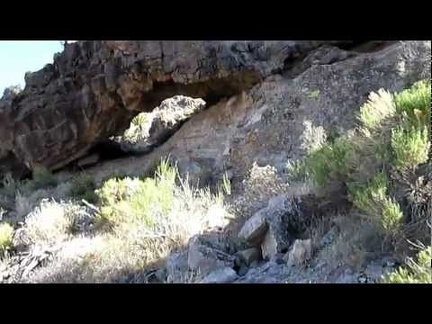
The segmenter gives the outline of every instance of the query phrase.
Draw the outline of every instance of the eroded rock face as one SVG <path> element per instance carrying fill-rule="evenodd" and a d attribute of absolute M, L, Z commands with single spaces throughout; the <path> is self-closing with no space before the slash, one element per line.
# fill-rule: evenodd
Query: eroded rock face
<path fill-rule="evenodd" d="M 312 140 L 343 133 L 355 125 L 359 109 L 366 101 L 370 92 L 384 88 L 391 92 L 400 91 L 419 80 L 431 77 L 430 67 L 431 41 L 407 41 L 396 43 L 372 52 L 352 53 L 348 55 L 345 50 L 336 47 L 326 46 L 313 51 L 297 64 L 295 73 L 271 76 L 242 94 L 220 102 L 190 119 L 167 142 L 147 156 L 141 167 L 145 169 L 155 165 L 162 156 L 168 156 L 177 161 L 181 173 L 189 172 L 191 180 L 204 179 L 210 174 L 213 178 L 209 182 L 220 179 L 223 173 L 228 170 L 232 175 L 233 183 L 239 183 L 244 177 L 255 161 L 260 166 L 270 165 L 275 167 L 279 173 L 284 172 L 288 160 L 297 160 L 316 144 Z"/>
<path fill-rule="evenodd" d="M 30 170 L 39 164 L 51 170 L 58 169 L 85 155 L 91 147 L 113 135 L 117 135 L 127 128 L 133 116 L 139 112 L 150 111 L 165 99 L 180 94 L 204 99 L 209 104 L 215 103 L 223 96 L 228 97 L 250 88 L 267 76 L 282 71 L 286 63 L 304 55 L 325 42 L 321 41 L 85 41 L 67 44 L 63 53 L 55 54 L 53 64 L 47 64 L 42 70 L 25 75 L 26 87 L 22 92 L 4 97 L 0 102 L 0 158 L 1 172 L 10 171 L 12 165 L 25 164 Z"/>

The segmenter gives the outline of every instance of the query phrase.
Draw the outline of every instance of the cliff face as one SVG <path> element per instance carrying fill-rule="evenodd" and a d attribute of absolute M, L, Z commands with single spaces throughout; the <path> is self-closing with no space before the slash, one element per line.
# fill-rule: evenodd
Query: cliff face
<path fill-rule="evenodd" d="M 0 100 L 0 173 L 11 171 L 19 176 L 25 170 L 40 165 L 52 170 L 58 169 L 86 154 L 96 143 L 124 130 L 134 115 L 142 111 L 150 111 L 166 98 L 179 94 L 203 98 L 208 103 L 214 103 L 222 97 L 228 97 L 250 88 L 267 76 L 282 71 L 287 64 L 305 55 L 311 50 L 327 42 L 311 41 L 177 41 L 86 41 L 67 44 L 63 53 L 55 55 L 53 64 L 48 64 L 42 70 L 25 75 L 26 87 L 20 94 L 8 93 Z"/>
<path fill-rule="evenodd" d="M 279 165 L 301 153 L 300 139 L 306 125 L 340 131 L 351 125 L 355 118 L 354 107 L 358 107 L 370 91 L 374 91 L 381 87 L 396 91 L 421 78 L 430 77 L 430 42 L 367 42 L 362 44 L 340 41 L 84 41 L 66 45 L 64 52 L 55 55 L 53 64 L 49 64 L 39 71 L 25 75 L 26 87 L 22 92 L 6 91 L 0 102 L 0 175 L 9 172 L 19 177 L 39 165 L 54 171 L 86 155 L 91 148 L 113 135 L 122 134 L 137 113 L 151 111 L 165 99 L 179 94 L 204 99 L 210 109 L 193 118 L 171 141 L 147 159 L 159 158 L 168 151 L 179 158 L 187 171 L 199 160 L 199 164 L 211 169 L 220 169 L 227 156 L 232 168 L 246 170 L 245 165 L 255 161 Z M 223 99 L 245 93 L 241 102 L 228 101 L 228 109 Z"/>

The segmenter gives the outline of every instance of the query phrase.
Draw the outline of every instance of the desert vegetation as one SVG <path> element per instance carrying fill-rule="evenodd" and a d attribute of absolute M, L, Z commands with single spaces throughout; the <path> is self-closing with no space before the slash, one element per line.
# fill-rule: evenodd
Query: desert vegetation
<path fill-rule="evenodd" d="M 199 189 L 191 187 L 188 182 L 179 177 L 176 166 L 164 159 L 158 167 L 153 178 L 114 177 L 105 181 L 99 189 L 93 190 L 94 183 L 89 176 L 81 175 L 71 181 L 70 186 L 66 192 L 67 200 L 41 199 L 26 216 L 23 224 L 17 231 L 24 233 L 23 238 L 16 235 L 15 244 L 24 246 L 31 251 L 39 250 L 58 251 L 49 262 L 49 266 L 42 267 L 24 281 L 37 282 L 147 282 L 145 274 L 142 270 L 166 256 L 173 250 L 186 244 L 191 237 L 217 225 L 221 225 L 228 215 L 224 207 L 223 196 L 230 190 L 229 181 L 225 179 L 216 193 L 212 193 L 209 189 Z M 0 246 L 5 255 L 13 248 L 13 227 L 7 222 L 2 222 L 0 229 Z M 36 179 L 38 185 L 42 183 L 49 187 L 52 183 L 52 175 Z M 29 186 L 29 182 L 24 182 L 21 186 Z"/>
<path fill-rule="evenodd" d="M 402 257 L 409 256 L 409 270 L 401 270 L 386 279 L 391 282 L 414 282 L 430 275 L 430 259 L 425 262 L 430 252 L 432 203 L 431 202 L 431 186 L 430 137 L 430 81 L 421 81 L 400 93 L 392 94 L 383 90 L 371 94 L 367 103 L 362 106 L 358 118 L 358 128 L 314 150 L 302 162 L 288 166 L 293 178 L 311 178 L 329 200 L 333 199 L 335 195 L 344 195 L 364 221 L 368 223 L 363 243 L 359 240 L 358 244 L 367 244 L 368 238 L 372 236 L 379 237 L 374 246 L 367 249 L 384 250 L 399 253 Z M 411 258 L 413 253 L 419 255 L 417 264 Z M 418 253 L 417 245 L 425 247 Z"/>

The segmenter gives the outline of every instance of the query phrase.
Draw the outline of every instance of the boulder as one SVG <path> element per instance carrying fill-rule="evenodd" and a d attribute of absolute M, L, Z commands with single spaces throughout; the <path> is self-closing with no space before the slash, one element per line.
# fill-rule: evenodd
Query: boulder
<path fill-rule="evenodd" d="M 312 256 L 312 244 L 311 239 L 308 239 L 304 240 L 295 240 L 291 250 L 286 254 L 286 260 L 288 265 L 293 266 L 302 266 L 306 264 L 306 262 L 310 260 Z"/>
<path fill-rule="evenodd" d="M 189 243 L 188 254 L 188 266 L 189 270 L 196 271 L 200 276 L 204 276 L 215 270 L 219 268 L 226 268 L 224 267 L 234 268 L 235 261 L 235 257 L 231 255 L 216 247 L 209 245 L 198 236 L 195 236 L 190 239 Z"/>
<path fill-rule="evenodd" d="M 238 237 L 247 241 L 253 244 L 259 244 L 262 240 L 268 228 L 268 225 L 266 219 L 266 215 L 267 209 L 262 209 L 255 214 L 245 222 L 245 223 L 238 233 Z"/>
<path fill-rule="evenodd" d="M 238 276 L 236 272 L 231 268 L 227 267 L 223 268 L 222 268 L 215 270 L 209 274 L 202 280 L 201 279 L 201 283 L 230 283 L 234 281 Z"/>
<path fill-rule="evenodd" d="M 256 248 L 248 248 L 250 249 L 243 250 L 236 253 L 236 256 L 240 259 L 240 263 L 244 263 L 245 265 L 249 266 L 255 261 L 259 261 L 261 258 L 261 253 L 260 249 Z"/>

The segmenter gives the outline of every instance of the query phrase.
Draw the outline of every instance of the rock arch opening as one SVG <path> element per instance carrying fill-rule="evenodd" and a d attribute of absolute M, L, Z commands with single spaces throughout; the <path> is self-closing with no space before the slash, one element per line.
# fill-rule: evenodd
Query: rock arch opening
<path fill-rule="evenodd" d="M 135 116 L 142 112 L 150 112 L 164 100 L 176 95 L 202 98 L 209 107 L 224 97 L 229 97 L 250 89 L 266 77 L 282 71 L 286 58 L 301 57 L 326 43 L 334 44 L 334 41 L 136 41 L 79 41 L 67 45 L 63 53 L 55 55 L 53 62 L 42 69 L 26 76 L 26 88 L 13 100 L 0 100 L 0 112 L 7 117 L 2 119 L 1 129 L 11 129 L 11 132 L 0 132 L 0 165 L 13 155 L 16 160 L 32 169 L 36 166 L 42 166 L 52 171 L 58 170 L 86 156 L 113 136 L 117 136 L 126 130 Z M 117 150 L 109 148 L 106 152 L 115 156 Z"/>
<path fill-rule="evenodd" d="M 90 149 L 86 157 L 73 163 L 72 166 L 77 166 L 84 169 L 97 163 L 102 161 L 111 160 L 132 156 L 141 156 L 149 153 L 154 149 L 166 142 L 172 135 L 182 127 L 182 125 L 195 115 L 206 109 L 208 106 L 204 100 L 200 98 L 196 98 L 180 95 L 176 95 L 162 101 L 157 107 L 150 112 L 142 112 L 134 116 L 131 121 L 128 128 L 116 136 L 112 136 L 98 143 Z"/>

